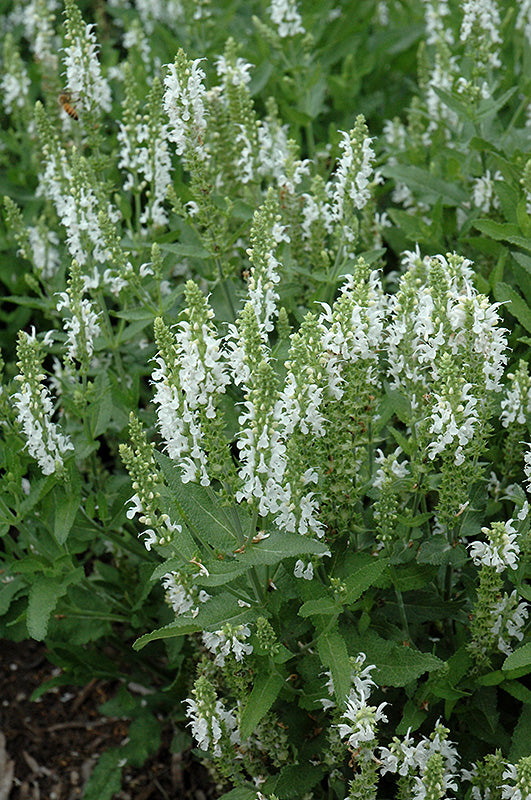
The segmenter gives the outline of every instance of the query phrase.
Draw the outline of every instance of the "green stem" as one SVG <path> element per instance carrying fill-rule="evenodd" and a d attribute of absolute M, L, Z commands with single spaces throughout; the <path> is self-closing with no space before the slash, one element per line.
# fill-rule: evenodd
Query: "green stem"
<path fill-rule="evenodd" d="M 401 590 L 396 586 L 396 573 L 395 568 L 392 566 L 390 567 L 398 606 L 404 635 L 406 641 L 411 641 L 411 638 L 409 630 L 405 607 Z"/>
<path fill-rule="evenodd" d="M 236 313 L 230 292 L 229 291 L 227 285 L 227 279 L 224 278 L 221 263 L 218 257 L 215 261 L 218 272 L 219 280 L 222 286 L 229 308 L 232 318 L 235 323 L 236 320 Z"/>

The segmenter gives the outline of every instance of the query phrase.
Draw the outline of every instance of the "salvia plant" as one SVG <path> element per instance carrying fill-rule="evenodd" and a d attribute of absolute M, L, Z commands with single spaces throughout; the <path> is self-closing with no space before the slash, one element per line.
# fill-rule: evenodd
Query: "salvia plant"
<path fill-rule="evenodd" d="M 338 3 L 113 1 L 105 4 L 19 0 L 2 6 L 2 88 L 3 302 L 0 466 L 0 630 L 3 637 L 41 640 L 62 673 L 44 686 L 113 677 L 122 683 L 118 695 L 100 710 L 130 720 L 128 740 L 101 757 L 84 789 L 87 800 L 113 797 L 125 764 L 138 766 L 159 747 L 162 725 L 174 727 L 173 750 L 192 747 L 227 800 L 410 800 L 523 800 L 531 797 L 530 563 L 531 381 L 529 374 L 531 263 L 531 3 L 502 0 Z"/>

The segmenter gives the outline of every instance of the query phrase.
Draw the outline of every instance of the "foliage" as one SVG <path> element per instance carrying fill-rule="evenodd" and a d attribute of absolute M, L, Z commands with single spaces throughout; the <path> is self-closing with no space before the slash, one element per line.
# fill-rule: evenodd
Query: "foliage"
<path fill-rule="evenodd" d="M 531 671 L 528 613 L 531 544 L 526 489 L 531 477 L 529 345 L 531 341 L 529 87 L 531 4 L 484 1 L 320 3 L 130 2 L 59 4 L 19 0 L 2 8 L 2 260 L 3 380 L 0 395 L 0 635 L 43 640 L 62 671 L 55 683 L 110 677 L 146 686 L 148 698 L 139 704 L 124 687 L 104 712 L 130 719 L 129 743 L 103 756 L 86 788 L 85 797 L 112 797 L 125 763 L 139 765 L 158 747 L 162 715 L 175 725 L 175 748 L 193 742 L 230 799 L 508 797 L 531 795 L 528 675 Z"/>

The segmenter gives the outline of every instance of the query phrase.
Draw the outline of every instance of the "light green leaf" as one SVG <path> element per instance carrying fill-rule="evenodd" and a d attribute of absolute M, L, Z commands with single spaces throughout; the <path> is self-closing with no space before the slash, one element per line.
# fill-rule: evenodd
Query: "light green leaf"
<path fill-rule="evenodd" d="M 530 641 L 517 649 L 506 658 L 502 666 L 502 670 L 506 672 L 516 670 L 525 670 L 527 671 L 521 674 L 526 674 L 531 671 L 531 643 Z"/>
<path fill-rule="evenodd" d="M 228 592 L 224 592 L 216 596 L 215 602 L 208 601 L 200 606 L 197 616 L 193 618 L 183 616 L 163 627 L 145 635 L 136 640 L 132 647 L 138 651 L 151 641 L 185 635 L 202 630 L 217 630 L 227 623 L 234 625 L 249 623 L 255 619 L 258 614 L 254 608 L 241 608 L 238 604 L 237 598 Z"/>
<path fill-rule="evenodd" d="M 160 243 L 159 245 L 161 250 L 178 256 L 205 259 L 209 258 L 211 254 L 201 244 L 181 243 Z"/>
<path fill-rule="evenodd" d="M 4 615 L 7 612 L 16 593 L 26 585 L 25 579 L 20 574 L 12 580 L 6 583 L 0 583 L 0 616 Z"/>
<path fill-rule="evenodd" d="M 525 301 L 512 287 L 505 283 L 499 281 L 494 288 L 494 293 L 495 299 L 499 302 L 505 303 L 507 309 L 527 331 L 531 332 L 531 309 Z"/>
<path fill-rule="evenodd" d="M 65 595 L 70 584 L 80 581 L 85 573 L 81 567 L 70 572 L 68 576 L 54 577 L 39 576 L 32 582 L 29 594 L 26 623 L 29 635 L 34 639 L 41 641 L 45 638 L 47 631 L 50 617 L 60 598 Z"/>
<path fill-rule="evenodd" d="M 275 672 L 269 672 L 265 674 L 259 674 L 256 679 L 252 690 L 242 714 L 239 728 L 241 739 L 246 740 L 253 732 L 260 721 L 269 710 L 276 699 L 284 683 L 282 676 Z"/>
<path fill-rule="evenodd" d="M 455 182 L 446 181 L 417 166 L 395 165 L 387 165 L 381 169 L 384 175 L 404 183 L 409 188 L 420 196 L 429 198 L 433 201 L 440 197 L 446 206 L 459 206 L 468 199 L 465 190 Z"/>
<path fill-rule="evenodd" d="M 202 626 L 193 619 L 187 618 L 181 618 L 165 626 L 140 637 L 133 643 L 133 649 L 140 650 L 149 643 L 156 640 L 182 636 L 200 631 Z"/>

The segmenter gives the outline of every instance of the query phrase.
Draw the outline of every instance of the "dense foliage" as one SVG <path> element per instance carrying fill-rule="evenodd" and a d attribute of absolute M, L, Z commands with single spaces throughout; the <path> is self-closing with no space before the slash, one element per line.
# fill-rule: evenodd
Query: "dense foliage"
<path fill-rule="evenodd" d="M 125 763 L 140 765 L 158 747 L 162 719 L 175 725 L 174 750 L 192 746 L 231 800 L 531 798 L 530 516 L 526 493 L 531 477 L 530 423 L 531 259 L 531 1 L 483 0 L 246 3 L 126 0 L 102 3 L 20 0 L 0 4 L 2 37 L 0 164 L 3 201 L 0 429 L 0 635 L 43 640 L 62 673 L 55 683 L 113 677 L 124 685 L 102 712 L 130 719 L 128 742 L 103 756 L 84 790 L 87 800 L 113 797 Z M 127 690 L 130 681 L 147 689 L 139 696 Z"/>

